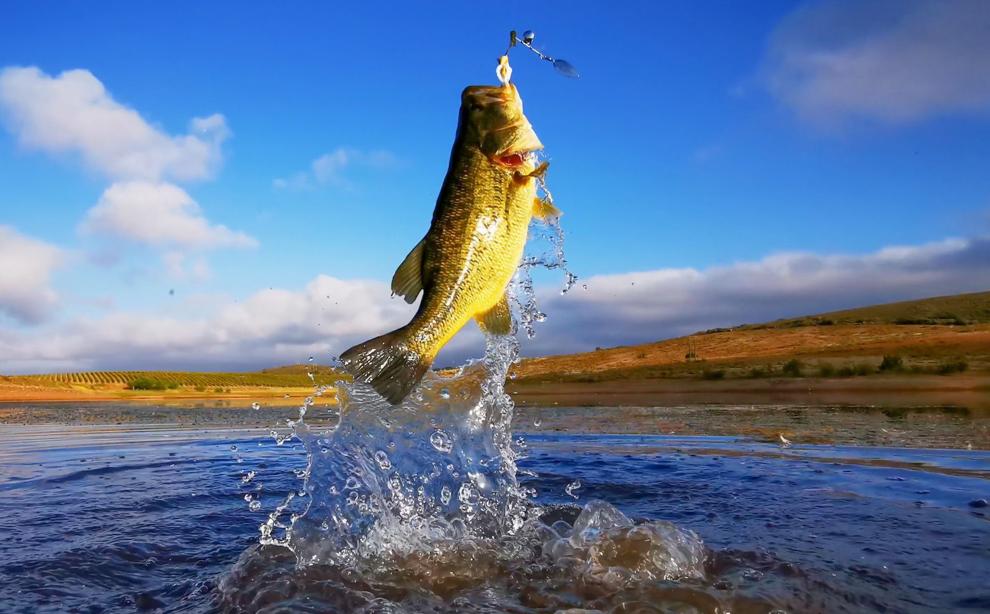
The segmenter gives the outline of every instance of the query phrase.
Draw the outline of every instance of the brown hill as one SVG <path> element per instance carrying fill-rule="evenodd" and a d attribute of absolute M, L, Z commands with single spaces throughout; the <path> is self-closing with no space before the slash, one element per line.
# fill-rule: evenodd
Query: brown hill
<path fill-rule="evenodd" d="M 633 346 L 627 346 L 582 353 L 524 360 L 515 370 L 519 384 L 542 382 L 591 382 L 634 379 L 687 378 L 722 379 L 740 377 L 757 378 L 775 375 L 813 375 L 826 377 L 864 375 L 883 371 L 907 374 L 939 374 L 963 371 L 990 373 L 990 291 L 868 307 L 725 329 L 717 329 L 679 338 Z"/>

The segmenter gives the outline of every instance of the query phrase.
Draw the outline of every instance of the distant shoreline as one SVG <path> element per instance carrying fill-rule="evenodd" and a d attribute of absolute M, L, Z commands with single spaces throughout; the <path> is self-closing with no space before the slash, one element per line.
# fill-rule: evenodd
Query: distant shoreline
<path fill-rule="evenodd" d="M 822 378 L 818 377 L 709 380 L 688 378 L 626 379 L 595 382 L 544 382 L 508 381 L 507 390 L 519 406 L 673 406 L 681 404 L 748 404 L 767 405 L 776 403 L 904 406 L 951 404 L 990 409 L 990 375 L 973 373 L 944 376 L 924 375 L 877 375 L 847 378 Z M 248 406 L 254 401 L 272 407 L 296 406 L 313 393 L 312 387 L 289 387 L 281 388 L 243 387 L 229 388 L 230 392 L 197 392 L 184 389 L 160 391 L 111 390 L 0 385 L 0 404 L 138 402 L 136 403 L 194 405 L 198 403 L 222 403 L 229 407 Z M 322 403 L 336 404 L 335 394 L 330 393 L 320 399 Z"/>
<path fill-rule="evenodd" d="M 85 403 L 128 402 L 157 403 L 204 401 L 209 402 L 226 401 L 243 402 L 246 406 L 255 401 L 262 402 L 267 405 L 284 406 L 298 405 L 307 397 L 313 394 L 313 387 L 284 388 L 272 389 L 259 387 L 255 388 L 232 388 L 230 392 L 219 393 L 213 392 L 199 392 L 183 390 L 157 391 L 135 391 L 120 389 L 109 390 L 68 388 L 55 388 L 0 385 L 0 404 L 21 403 L 55 403 L 62 402 Z M 333 394 L 323 398 L 324 402 L 337 403 Z"/>
<path fill-rule="evenodd" d="M 948 376 L 913 375 L 877 375 L 841 379 L 808 377 L 753 380 L 738 379 L 713 381 L 683 378 L 610 380 L 598 382 L 513 382 L 508 388 L 518 406 L 528 407 L 546 405 L 579 406 L 670 406 L 682 404 L 745 404 L 768 405 L 777 403 L 898 406 L 953 405 L 990 410 L 990 374 L 963 374 Z"/>

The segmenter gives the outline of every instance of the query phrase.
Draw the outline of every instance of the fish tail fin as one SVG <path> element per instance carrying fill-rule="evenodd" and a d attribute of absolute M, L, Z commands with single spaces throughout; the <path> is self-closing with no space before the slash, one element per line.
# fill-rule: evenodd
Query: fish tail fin
<path fill-rule="evenodd" d="M 432 363 L 433 357 L 420 354 L 410 349 L 403 343 L 404 327 L 391 332 L 357 345 L 345 351 L 340 357 L 345 369 L 353 375 L 355 380 L 369 384 L 384 398 L 392 404 L 398 406 L 419 382 Z"/>

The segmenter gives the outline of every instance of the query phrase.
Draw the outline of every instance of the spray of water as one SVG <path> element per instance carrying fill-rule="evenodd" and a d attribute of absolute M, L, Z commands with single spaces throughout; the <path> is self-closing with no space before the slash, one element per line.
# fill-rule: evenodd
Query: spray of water
<path fill-rule="evenodd" d="M 419 387 L 400 406 L 392 406 L 367 385 L 356 382 L 337 382 L 337 408 L 313 408 L 329 388 L 320 386 L 301 406 L 299 417 L 271 433 L 279 446 L 294 437 L 302 443 L 309 457 L 300 488 L 278 506 L 261 527 L 262 543 L 290 547 L 300 564 L 332 564 L 354 569 L 379 566 L 383 560 L 451 549 L 481 548 L 485 542 L 516 534 L 538 509 L 530 502 L 535 493 L 519 484 L 515 464 L 526 444 L 512 439 L 511 426 L 514 404 L 503 388 L 509 368 L 519 357 L 518 341 L 514 335 L 486 337 L 485 358 L 465 365 L 452 374 L 428 373 Z M 546 318 L 539 309 L 530 271 L 535 267 L 565 270 L 567 289 L 575 277 L 567 271 L 563 251 L 563 233 L 555 218 L 544 223 L 534 222 L 525 257 L 509 291 L 516 307 L 513 320 L 533 336 L 535 323 Z"/>
<path fill-rule="evenodd" d="M 510 288 L 514 312 L 513 335 L 487 337 L 485 356 L 447 374 L 429 372 L 415 391 L 399 406 L 392 406 L 364 383 L 338 382 L 336 407 L 320 402 L 331 389 L 319 386 L 301 407 L 298 418 L 271 432 L 278 445 L 298 440 L 307 451 L 307 467 L 297 473 L 301 484 L 261 524 L 261 549 L 248 552 L 220 585 L 227 602 L 252 609 L 275 584 L 282 590 L 314 590 L 305 578 L 320 578 L 320 586 L 333 588 L 318 598 L 339 608 L 365 602 L 370 611 L 389 611 L 397 604 L 417 610 L 489 604 L 477 611 L 502 611 L 530 586 L 550 587 L 578 582 L 594 584 L 607 592 L 642 581 L 701 577 L 705 551 L 696 535 L 664 522 L 636 524 L 606 502 L 590 500 L 581 511 L 536 505 L 536 492 L 517 480 L 517 462 L 525 456 L 526 442 L 510 433 L 514 406 L 504 387 L 508 371 L 520 354 L 515 331 L 520 325 L 531 337 L 545 316 L 539 309 L 530 272 L 538 267 L 565 272 L 564 293 L 575 283 L 563 254 L 563 233 L 555 219 L 532 225 L 527 251 Z M 294 555 L 297 574 L 285 574 L 270 553 L 270 546 L 287 547 Z M 567 494 L 577 498 L 581 484 L 569 484 Z"/>

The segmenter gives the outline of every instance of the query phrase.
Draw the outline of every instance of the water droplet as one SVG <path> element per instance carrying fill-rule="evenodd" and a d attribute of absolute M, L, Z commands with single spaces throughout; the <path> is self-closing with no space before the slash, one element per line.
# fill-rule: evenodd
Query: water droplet
<path fill-rule="evenodd" d="M 433 447 L 440 452 L 449 453 L 453 447 L 453 442 L 451 437 L 444 430 L 436 430 L 430 437 L 430 442 Z"/>
<path fill-rule="evenodd" d="M 359 488 L 359 481 L 353 476 L 349 476 L 346 481 L 344 486 L 345 490 L 353 490 Z"/>
<path fill-rule="evenodd" d="M 578 499 L 579 497 L 576 493 L 582 486 L 580 480 L 575 480 L 567 485 L 565 488 L 565 493 L 574 499 Z"/>
<path fill-rule="evenodd" d="M 565 76 L 572 78 L 579 78 L 580 75 L 574 66 L 564 59 L 553 59 L 553 66 L 559 72 Z"/>
<path fill-rule="evenodd" d="M 533 420 L 533 426 L 537 428 L 541 427 L 542 423 L 542 421 L 538 418 L 537 418 Z"/>
<path fill-rule="evenodd" d="M 254 500 L 249 503 L 249 507 L 250 511 L 255 512 L 260 511 L 262 506 L 261 502 L 258 500 Z"/>
<path fill-rule="evenodd" d="M 242 476 L 241 483 L 246 485 L 252 481 L 256 475 L 256 472 L 252 470 Z"/>
<path fill-rule="evenodd" d="M 449 399 L 450 397 L 450 393 L 448 389 L 446 388 L 442 388 L 439 393 L 442 399 Z"/>
<path fill-rule="evenodd" d="M 230 448 L 231 451 L 235 451 L 235 453 L 238 449 L 239 448 L 235 445 L 231 445 Z"/>
<path fill-rule="evenodd" d="M 252 409 L 256 410 L 260 410 L 261 406 L 262 405 L 258 402 L 252 402 L 251 407 Z"/>
<path fill-rule="evenodd" d="M 309 362 L 311 363 L 314 362 L 314 356 L 309 356 L 308 361 Z"/>
<path fill-rule="evenodd" d="M 588 285 L 586 284 L 582 284 L 582 288 L 585 290 L 588 290 Z"/>
<path fill-rule="evenodd" d="M 469 483 L 466 482 L 461 484 L 458 493 L 458 500 L 463 504 L 470 506 L 472 506 L 478 502 L 479 495 L 476 489 Z"/>
<path fill-rule="evenodd" d="M 441 489 L 440 496 L 441 503 L 445 505 L 449 504 L 452 496 L 452 492 L 448 486 L 444 485 Z"/>
<path fill-rule="evenodd" d="M 375 453 L 375 459 L 379 466 L 383 470 L 387 470 L 391 468 L 391 462 L 387 454 L 384 451 L 380 450 Z"/>
<path fill-rule="evenodd" d="M 535 33 L 530 30 L 526 30 L 522 36 L 522 41 L 527 44 L 532 44 L 535 38 Z"/>

